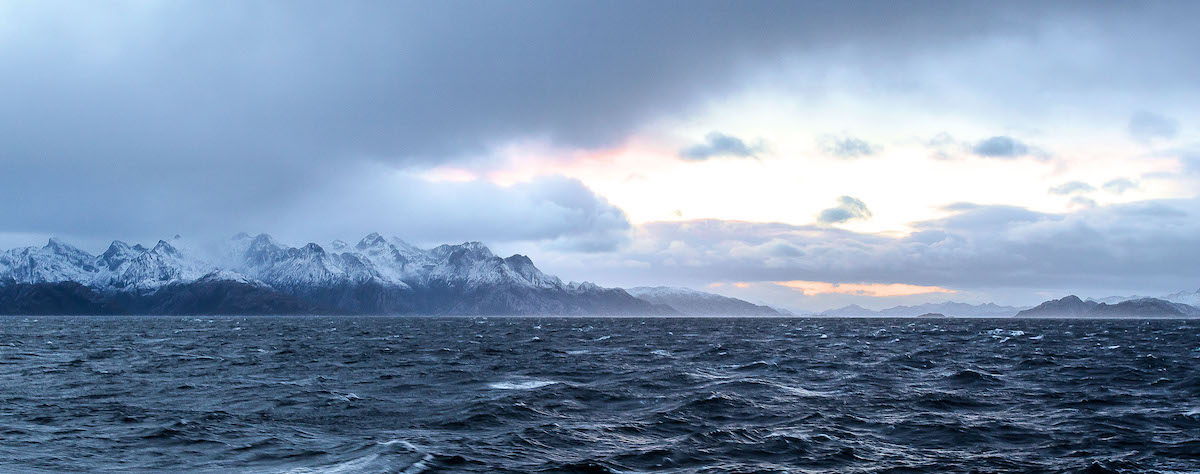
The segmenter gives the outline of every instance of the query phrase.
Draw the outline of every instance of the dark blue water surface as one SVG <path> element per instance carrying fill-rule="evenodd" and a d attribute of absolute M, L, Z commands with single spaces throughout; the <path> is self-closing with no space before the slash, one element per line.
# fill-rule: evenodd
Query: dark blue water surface
<path fill-rule="evenodd" d="M 1200 321 L 1062 320 L 765 319 L 269 317 L 10 317 L 0 319 L 0 471 L 505 472 L 1195 472 L 1200 468 Z"/>

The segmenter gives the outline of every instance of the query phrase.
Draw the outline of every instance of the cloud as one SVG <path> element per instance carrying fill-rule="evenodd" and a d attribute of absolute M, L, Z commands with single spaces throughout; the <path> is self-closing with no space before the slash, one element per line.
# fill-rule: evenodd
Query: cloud
<path fill-rule="evenodd" d="M 80 183 L 82 200 L 56 199 L 55 190 L 22 185 L 17 189 L 38 206 L 6 215 L 7 225 L 38 233 L 62 235 L 80 243 L 108 242 L 116 238 L 133 241 L 150 241 L 177 233 L 200 240 L 223 238 L 239 231 L 266 232 L 285 240 L 297 242 L 325 242 L 379 232 L 423 244 L 484 240 L 490 244 L 517 242 L 537 243 L 558 249 L 584 252 L 611 251 L 628 242 L 631 226 L 625 213 L 575 179 L 550 176 L 502 187 L 487 181 L 435 182 L 381 165 L 352 167 L 316 180 L 300 195 L 281 193 L 277 199 L 259 199 L 247 195 L 210 196 L 195 187 L 150 186 L 133 195 L 115 185 Z M 0 183 L 19 184 L 0 175 Z M 108 223 L 125 221 L 123 226 L 114 228 Z M 129 221 L 130 213 L 138 219 Z"/>
<path fill-rule="evenodd" d="M 1140 186 L 1137 182 L 1128 178 L 1117 178 L 1104 183 L 1102 187 L 1107 191 L 1116 194 L 1121 194 L 1130 190 L 1136 189 Z"/>
<path fill-rule="evenodd" d="M 701 161 L 716 157 L 754 158 L 763 149 L 763 145 L 759 143 L 751 145 L 737 137 L 714 131 L 706 135 L 704 142 L 690 146 L 680 151 L 680 156 L 688 160 Z"/>
<path fill-rule="evenodd" d="M 971 149 L 972 153 L 978 156 L 990 158 L 1014 158 L 1027 155 L 1032 151 L 1029 146 L 1013 138 L 1006 136 L 994 136 L 977 142 Z"/>
<path fill-rule="evenodd" d="M 3 175 L 0 179 L 0 232 L 135 233 L 247 220 L 239 213 L 303 198 L 308 188 L 334 182 L 353 187 L 345 169 L 366 163 L 421 169 L 465 161 L 495 159 L 494 149 L 516 141 L 541 140 L 565 149 L 609 147 L 662 120 L 689 120 L 712 104 L 776 80 L 788 98 L 821 96 L 831 92 L 920 98 L 969 96 L 986 106 L 1039 113 L 1046 95 L 1077 100 L 1131 91 L 1191 92 L 1198 68 L 1183 44 L 1195 43 L 1194 4 L 1146 7 L 1120 4 L 1087 7 L 1052 2 L 972 5 L 878 3 L 868 7 L 839 3 L 698 1 L 694 4 L 593 2 L 365 2 L 334 9 L 319 1 L 181 2 L 162 4 L 132 1 L 94 3 L 49 1 L 0 4 L 0 89 Z M 832 65 L 863 82 L 847 86 L 823 73 L 796 78 L 779 71 L 830 71 Z M 64 220 L 48 214 L 74 206 L 107 218 Z M 978 69 L 978 58 L 998 43 L 1012 54 L 987 56 L 996 67 Z M 1093 25 L 1080 36 L 1058 39 L 1062 25 Z M 1102 48 L 1106 55 L 1078 54 L 1080 46 Z"/>
<path fill-rule="evenodd" d="M 937 293 L 955 293 L 955 291 L 944 288 L 932 286 L 923 286 L 893 283 L 893 284 L 834 283 L 814 281 L 789 280 L 770 283 L 798 290 L 804 295 L 837 294 L 845 294 L 878 297 L 904 296 Z"/>
<path fill-rule="evenodd" d="M 838 198 L 838 205 L 832 208 L 823 210 L 817 217 L 817 221 L 822 224 L 828 225 L 845 222 L 856 219 L 865 219 L 869 218 L 873 215 L 862 200 L 848 196 L 842 196 Z"/>
<path fill-rule="evenodd" d="M 595 278 L 613 281 L 636 278 L 641 282 L 668 281 L 699 287 L 714 282 L 760 282 L 801 281 L 846 284 L 898 284 L 952 289 L 961 293 L 1006 292 L 1019 295 L 1017 303 L 1038 303 L 1036 292 L 1080 292 L 1090 294 L 1139 289 L 1149 292 L 1195 288 L 1200 256 L 1200 198 L 1177 200 L 1157 200 L 1083 208 L 1068 214 L 1044 213 L 1011 206 L 961 205 L 947 217 L 915 223 L 913 233 L 903 236 L 860 233 L 834 227 L 710 220 L 648 223 L 635 228 L 635 243 L 616 257 L 576 259 Z M 648 262 L 649 267 L 634 277 L 620 269 L 610 270 L 603 260 Z M 785 302 L 788 293 L 770 293 Z M 785 244 L 788 252 L 778 251 Z"/>
<path fill-rule="evenodd" d="M 1049 189 L 1049 193 L 1053 194 L 1062 195 L 1089 193 L 1095 191 L 1096 188 L 1084 182 L 1078 181 L 1072 181 Z"/>
<path fill-rule="evenodd" d="M 1131 137 L 1140 142 L 1147 143 L 1159 139 L 1169 140 L 1178 136 L 1180 129 L 1179 122 L 1172 118 L 1146 111 L 1140 111 L 1131 116 L 1128 126 L 1128 131 Z"/>
<path fill-rule="evenodd" d="M 533 242 L 553 249 L 575 252 L 613 251 L 628 242 L 631 226 L 624 212 L 593 192 L 576 179 L 548 176 L 510 186 L 500 186 L 487 181 L 435 183 L 393 171 L 375 170 L 369 174 L 353 176 L 356 186 L 335 183 L 313 190 L 311 196 L 270 210 L 275 219 L 259 221 L 287 223 L 280 229 L 264 231 L 281 232 L 304 239 L 324 238 L 330 240 L 347 235 L 360 235 L 376 231 L 427 244 L 476 240 L 485 235 L 488 243 Z"/>
<path fill-rule="evenodd" d="M 818 144 L 825 153 L 832 156 L 843 159 L 852 159 L 874 155 L 879 152 L 879 147 L 859 138 L 848 136 L 841 137 L 827 136 L 818 140 Z"/>
<path fill-rule="evenodd" d="M 966 146 L 946 132 L 940 132 L 931 139 L 924 141 L 924 145 L 931 150 L 933 158 L 941 160 L 948 160 L 954 158 Z"/>
<path fill-rule="evenodd" d="M 1093 199 L 1083 196 L 1074 196 L 1067 202 L 1070 206 L 1078 208 L 1093 208 L 1098 206 L 1098 202 Z"/>

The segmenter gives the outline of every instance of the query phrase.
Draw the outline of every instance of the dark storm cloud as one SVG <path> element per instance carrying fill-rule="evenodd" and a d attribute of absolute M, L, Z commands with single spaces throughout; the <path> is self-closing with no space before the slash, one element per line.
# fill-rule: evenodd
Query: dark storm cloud
<path fill-rule="evenodd" d="M 879 151 L 879 147 L 859 138 L 848 136 L 843 137 L 825 137 L 820 140 L 818 144 L 825 153 L 838 158 L 847 159 L 852 159 L 874 155 Z"/>
<path fill-rule="evenodd" d="M 928 5 L 924 10 L 885 3 L 864 7 L 782 2 L 677 4 L 662 2 L 343 2 L 107 2 L 48 2 L 0 3 L 0 135 L 5 143 L 0 151 L 0 232 L 154 237 L 169 229 L 221 228 L 230 232 L 260 215 L 288 214 L 290 205 L 321 188 L 331 200 L 346 189 L 329 190 L 332 184 L 354 187 L 356 165 L 369 160 L 399 167 L 425 167 L 456 160 L 486 159 L 491 148 L 515 139 L 544 139 L 566 147 L 610 146 L 650 119 L 690 108 L 693 103 L 738 85 L 744 68 L 790 53 L 849 43 L 909 49 L 944 36 L 970 36 L 999 22 L 965 8 Z M 927 17 L 928 10 L 960 20 L 944 22 Z"/>
<path fill-rule="evenodd" d="M 1161 115 L 1145 111 L 1141 111 L 1134 114 L 1131 118 L 1128 125 L 1128 132 L 1133 139 L 1143 142 L 1148 142 L 1157 139 L 1170 139 L 1174 138 L 1179 134 L 1180 126 L 1177 120 Z"/>
<path fill-rule="evenodd" d="M 823 210 L 816 219 L 819 223 L 828 225 L 832 224 L 841 223 L 856 219 L 866 219 L 873 215 L 862 200 L 848 196 L 842 196 L 838 198 L 838 205 L 832 208 Z"/>
<path fill-rule="evenodd" d="M 712 132 L 706 135 L 704 142 L 690 146 L 680 151 L 680 156 L 688 160 L 701 161 L 716 157 L 728 157 L 751 158 L 761 151 L 763 147 L 762 143 L 749 144 L 737 137 L 717 132 Z"/>
<path fill-rule="evenodd" d="M 284 232 L 296 239 L 322 239 L 326 241 L 385 230 L 411 242 L 431 244 L 477 240 L 484 235 L 489 243 L 540 241 L 553 248 L 578 252 L 612 251 L 628 241 L 631 226 L 625 213 L 594 193 L 577 180 L 559 177 L 546 177 L 505 187 L 484 181 L 435 183 L 381 170 L 371 178 L 350 184 L 340 182 L 327 185 L 328 190 L 292 204 L 285 214 L 273 217 L 284 226 L 273 232 Z M 262 229 L 262 223 L 251 228 Z M 319 220 L 310 216 L 325 216 Z"/>
<path fill-rule="evenodd" d="M 1084 24 L 1105 32 L 1113 22 L 1137 33 L 1127 50 L 1109 52 L 1123 65 L 1102 76 L 1087 70 L 1066 72 L 1118 88 L 1135 79 L 1168 88 L 1177 82 L 1193 88 L 1194 55 L 1141 55 L 1164 44 L 1190 44 L 1194 4 L 999 3 L 990 5 L 935 2 L 522 2 L 67 2 L 0 2 L 0 181 L 0 232 L 152 238 L 181 229 L 237 230 L 265 215 L 269 228 L 292 225 L 269 217 L 294 215 L 297 201 L 335 200 L 371 176 L 357 175 L 366 161 L 401 168 L 421 168 L 458 160 L 487 160 L 492 149 L 518 139 L 544 140 L 558 146 L 587 148 L 614 145 L 651 120 L 680 115 L 743 87 L 749 77 L 783 60 L 839 50 L 837 66 L 878 72 L 949 45 L 1001 38 L 1036 38 L 1047 25 Z M 497 202 L 523 201 L 526 195 L 507 196 L 500 190 Z M 491 227 L 481 227 L 477 238 L 487 240 Z M 544 228 L 519 218 L 515 225 Z M 560 239 L 553 232 L 533 239 Z M 304 216 L 316 222 L 329 216 Z"/>
<path fill-rule="evenodd" d="M 1030 153 L 1030 147 L 1027 145 L 1011 137 L 1005 136 L 994 136 L 977 142 L 971 149 L 974 154 L 982 157 L 993 158 L 1013 158 L 1023 156 Z"/>

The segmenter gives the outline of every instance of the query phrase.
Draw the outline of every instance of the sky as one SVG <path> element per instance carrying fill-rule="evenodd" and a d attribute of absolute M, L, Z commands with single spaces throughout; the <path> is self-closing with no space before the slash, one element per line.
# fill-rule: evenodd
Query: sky
<path fill-rule="evenodd" d="M 178 234 L 204 240 L 264 231 L 289 244 L 353 240 L 375 231 L 422 245 L 482 240 L 498 254 L 526 253 L 549 274 L 611 286 L 687 286 L 802 312 L 853 304 L 870 308 L 943 301 L 1029 305 L 1060 296 L 1160 295 L 1200 287 L 1200 37 L 1197 2 L 630 2 L 338 2 L 278 1 L 78 2 L 0 1 L 0 248 L 37 245 L 54 235 L 96 252 L 113 239 L 147 242 Z"/>

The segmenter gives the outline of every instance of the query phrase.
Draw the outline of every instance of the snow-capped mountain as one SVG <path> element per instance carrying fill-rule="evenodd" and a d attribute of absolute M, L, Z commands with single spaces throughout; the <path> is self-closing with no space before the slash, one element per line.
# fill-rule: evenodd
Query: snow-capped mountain
<path fill-rule="evenodd" d="M 1155 297 L 1137 295 L 1129 296 L 1112 296 L 1101 298 L 1088 298 L 1084 301 L 1090 301 L 1098 303 L 1105 303 L 1112 305 L 1123 302 L 1150 298 L 1168 301 L 1173 303 L 1184 304 L 1192 306 L 1200 306 L 1200 290 L 1193 291 L 1182 291 L 1166 295 Z"/>
<path fill-rule="evenodd" d="M 0 254 L 0 279 L 8 279 L 19 282 L 35 283 L 69 281 L 75 281 L 83 283 L 91 283 L 101 272 L 94 257 L 53 237 L 44 247 L 33 247 L 13 249 Z"/>
<path fill-rule="evenodd" d="M 151 249 L 138 245 L 131 246 L 121 241 L 114 241 L 104 253 L 95 256 L 52 237 L 45 246 L 13 249 L 0 254 L 0 281 L 8 280 L 17 283 L 49 283 L 71 281 L 87 286 L 102 288 L 141 290 L 153 289 L 172 283 L 193 281 L 216 269 L 166 241 L 160 241 Z"/>
<path fill-rule="evenodd" d="M 0 254 L 0 284 L 21 285 L 76 283 L 107 297 L 105 309 L 119 302 L 126 308 L 173 308 L 170 304 L 201 304 L 206 308 L 221 308 L 220 291 L 237 293 L 236 308 L 262 308 L 250 301 L 255 298 L 276 301 L 291 311 L 408 314 L 674 314 L 673 310 L 634 298 L 623 290 L 603 288 L 593 284 L 565 284 L 556 277 L 541 272 L 527 256 L 498 257 L 478 241 L 424 250 L 398 239 L 371 234 L 352 246 L 338 240 L 325 248 L 313 242 L 296 248 L 283 244 L 265 234 L 253 236 L 244 233 L 233 236 L 219 251 L 206 253 L 191 251 L 178 237 L 149 247 L 116 241 L 96 257 L 53 238 L 46 246 L 15 249 Z M 39 287 L 41 291 L 58 291 L 62 288 Z M 158 298 L 156 305 L 144 303 L 152 297 Z M 201 298 L 194 289 L 204 286 Z"/>
<path fill-rule="evenodd" d="M 1111 305 L 1127 301 L 1146 298 L 1150 298 L 1147 296 L 1133 295 L 1131 296 L 1110 296 L 1099 298 L 1095 298 L 1089 297 L 1082 301 L 1086 302 L 1103 303 Z"/>
<path fill-rule="evenodd" d="M 1177 303 L 1200 307 L 1200 289 L 1193 292 L 1184 291 L 1162 296 L 1161 299 L 1175 303 Z"/>
<path fill-rule="evenodd" d="M 740 299 L 728 297 L 681 287 L 634 287 L 626 290 L 629 294 L 652 303 L 669 306 L 686 316 L 779 316 L 784 314 L 767 306 L 757 305 Z"/>

